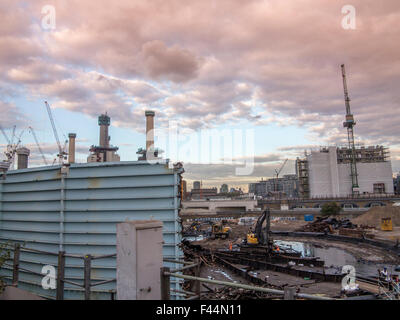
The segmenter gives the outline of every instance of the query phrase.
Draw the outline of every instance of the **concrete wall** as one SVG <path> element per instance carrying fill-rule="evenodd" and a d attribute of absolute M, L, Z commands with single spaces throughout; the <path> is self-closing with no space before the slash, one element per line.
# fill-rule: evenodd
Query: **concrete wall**
<path fill-rule="evenodd" d="M 369 193 L 373 193 L 373 185 L 376 183 L 384 183 L 385 187 L 386 193 L 394 193 L 391 162 L 378 162 L 376 163 L 357 163 L 358 181 L 360 189 L 361 194 L 365 192 Z M 338 167 L 340 183 L 340 194 L 342 195 L 351 194 L 351 178 L 349 174 L 350 170 L 350 164 L 339 164 Z"/>
<path fill-rule="evenodd" d="M 331 163 L 329 157 L 329 153 L 313 152 L 309 156 L 308 154 L 309 174 L 310 196 L 312 197 L 316 196 L 333 195 L 331 174 L 332 171 L 330 167 Z"/>
<path fill-rule="evenodd" d="M 182 202 L 183 211 L 187 211 L 189 212 L 198 210 L 202 211 L 206 210 L 211 212 L 215 212 L 231 210 L 238 211 L 238 209 L 245 211 L 253 210 L 257 204 L 257 200 L 217 200 L 213 201 L 213 200 L 209 201 L 203 200 L 205 201 L 199 200 L 201 201 L 186 201 Z"/>

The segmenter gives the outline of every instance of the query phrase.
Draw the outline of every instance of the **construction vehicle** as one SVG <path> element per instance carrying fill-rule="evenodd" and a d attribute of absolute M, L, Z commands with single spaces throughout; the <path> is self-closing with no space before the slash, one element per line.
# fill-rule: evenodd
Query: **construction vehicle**
<path fill-rule="evenodd" d="M 222 222 L 219 224 L 213 223 L 211 226 L 211 233 L 210 238 L 213 239 L 219 238 L 224 239 L 228 238 L 231 232 L 231 228 L 227 226 L 225 226 Z"/>
<path fill-rule="evenodd" d="M 254 230 L 250 230 L 247 235 L 245 243 L 249 245 L 256 245 L 267 246 L 272 248 L 272 241 L 270 235 L 270 210 L 267 208 L 260 216 L 257 221 L 255 225 Z M 266 222 L 266 226 L 263 231 L 262 226 L 265 220 Z"/>
<path fill-rule="evenodd" d="M 382 218 L 381 221 L 381 230 L 384 231 L 391 231 L 393 230 L 392 219 L 391 217 L 385 217 L 387 218 Z"/>

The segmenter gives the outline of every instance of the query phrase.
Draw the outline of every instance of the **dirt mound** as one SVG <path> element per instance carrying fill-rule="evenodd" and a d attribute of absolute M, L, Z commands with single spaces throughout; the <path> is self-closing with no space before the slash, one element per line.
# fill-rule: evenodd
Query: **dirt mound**
<path fill-rule="evenodd" d="M 393 226 L 400 226 L 400 207 L 385 206 L 383 207 L 374 207 L 369 210 L 365 213 L 353 219 L 352 218 L 352 222 L 358 225 L 365 225 L 377 228 L 380 228 L 381 220 L 383 218 L 391 217 Z"/>

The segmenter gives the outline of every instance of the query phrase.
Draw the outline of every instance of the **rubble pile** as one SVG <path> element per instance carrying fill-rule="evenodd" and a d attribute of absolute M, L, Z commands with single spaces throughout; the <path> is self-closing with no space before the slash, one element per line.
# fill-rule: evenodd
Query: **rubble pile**
<path fill-rule="evenodd" d="M 259 292 L 255 291 L 238 288 L 226 287 L 220 287 L 222 288 L 217 288 L 213 290 L 207 288 L 208 292 L 206 292 L 202 295 L 202 299 L 215 300 L 240 300 L 263 299 L 282 299 L 282 296 L 266 293 Z"/>
<path fill-rule="evenodd" d="M 322 217 L 317 217 L 315 221 L 305 225 L 295 231 L 306 232 L 320 232 L 331 233 L 335 230 L 340 229 L 356 229 L 357 227 L 358 226 L 354 224 L 348 219 L 339 220 L 335 218 L 327 217 L 328 218 Z"/>

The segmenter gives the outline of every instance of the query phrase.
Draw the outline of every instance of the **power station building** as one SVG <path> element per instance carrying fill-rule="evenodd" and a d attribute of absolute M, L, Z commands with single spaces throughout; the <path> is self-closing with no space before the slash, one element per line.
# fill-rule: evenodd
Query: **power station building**
<path fill-rule="evenodd" d="M 352 159 L 352 150 L 346 147 L 340 148 L 334 146 L 330 147 L 322 147 L 317 151 L 312 151 L 303 159 L 296 158 L 296 171 L 299 181 L 299 186 L 300 194 L 305 197 L 342 197 L 354 194 L 352 187 L 351 165 Z M 381 146 L 370 146 L 368 147 L 359 147 L 355 148 L 356 167 L 357 171 L 358 187 L 357 193 L 361 195 L 372 194 L 393 194 L 394 192 L 391 162 L 390 163 L 388 148 Z"/>

